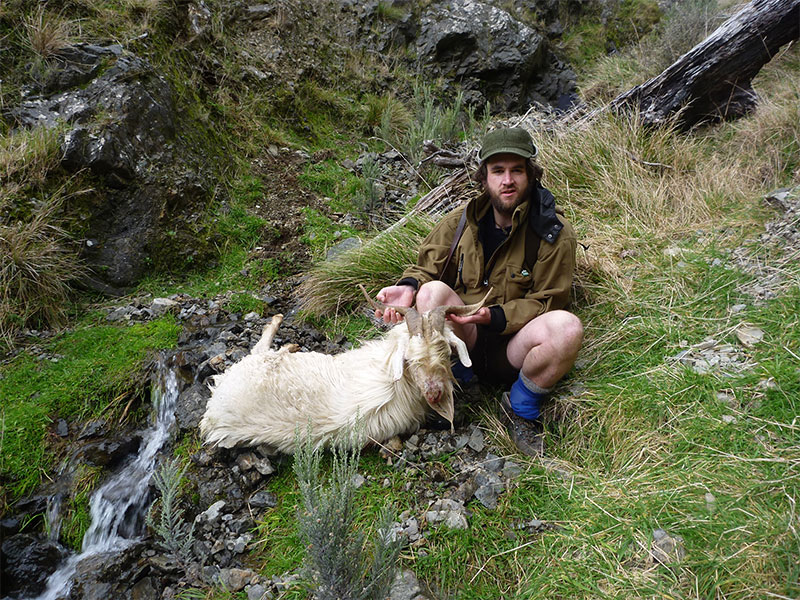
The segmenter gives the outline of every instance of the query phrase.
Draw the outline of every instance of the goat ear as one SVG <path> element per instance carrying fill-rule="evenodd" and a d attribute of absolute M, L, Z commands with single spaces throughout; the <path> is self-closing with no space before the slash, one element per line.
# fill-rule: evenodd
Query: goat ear
<path fill-rule="evenodd" d="M 471 367 L 472 363 L 466 345 L 449 327 L 445 327 L 444 334 L 447 341 L 457 352 L 460 362 L 466 367 Z"/>
<path fill-rule="evenodd" d="M 408 346 L 408 338 L 402 336 L 398 341 L 396 348 L 389 356 L 389 367 L 393 382 L 401 379 L 403 375 L 406 351 Z"/>

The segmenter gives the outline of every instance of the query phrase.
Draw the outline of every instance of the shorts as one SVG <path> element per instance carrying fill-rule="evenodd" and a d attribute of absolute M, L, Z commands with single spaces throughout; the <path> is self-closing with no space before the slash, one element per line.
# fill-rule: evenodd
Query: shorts
<path fill-rule="evenodd" d="M 478 327 L 478 335 L 475 346 L 469 353 L 473 363 L 472 369 L 481 382 L 510 385 L 518 378 L 519 370 L 510 364 L 507 357 L 507 346 L 513 335 L 503 335 L 487 332 L 483 327 Z"/>

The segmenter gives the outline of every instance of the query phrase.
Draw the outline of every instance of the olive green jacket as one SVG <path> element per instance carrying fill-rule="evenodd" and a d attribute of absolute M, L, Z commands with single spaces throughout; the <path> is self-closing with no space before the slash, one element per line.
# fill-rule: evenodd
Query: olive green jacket
<path fill-rule="evenodd" d="M 478 238 L 478 223 L 492 207 L 485 193 L 466 204 L 467 217 L 466 226 L 451 260 L 444 270 L 441 280 L 455 290 L 465 304 L 479 302 L 491 286 L 492 292 L 486 303 L 492 310 L 491 329 L 503 334 L 513 334 L 534 318 L 548 311 L 566 307 L 569 301 L 575 265 L 576 237 L 574 229 L 564 218 L 551 193 L 540 185 L 532 194 L 533 200 L 518 206 L 513 215 L 511 232 L 484 267 L 483 249 Z M 417 264 L 404 272 L 402 282 L 412 279 L 420 285 L 440 277 L 463 210 L 457 209 L 445 216 L 434 228 L 420 247 Z M 540 237 L 537 256 L 531 265 L 526 257 L 526 236 Z"/>

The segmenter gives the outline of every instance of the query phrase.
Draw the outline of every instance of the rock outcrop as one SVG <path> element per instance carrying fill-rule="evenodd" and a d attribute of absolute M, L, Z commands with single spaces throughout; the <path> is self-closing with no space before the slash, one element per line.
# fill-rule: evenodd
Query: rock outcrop
<path fill-rule="evenodd" d="M 411 3 L 401 1 L 356 3 L 346 0 L 342 4 L 354 12 L 359 22 L 357 36 L 359 43 L 383 53 L 392 47 L 405 48 L 413 65 L 424 70 L 429 78 L 441 78 L 449 86 L 464 90 L 466 104 L 482 107 L 488 100 L 493 111 L 526 110 L 534 102 L 565 107 L 575 99 L 575 73 L 550 51 L 547 38 L 503 8 L 477 0 L 447 0 L 426 5 L 418 15 Z"/>
<path fill-rule="evenodd" d="M 92 191 L 69 203 L 81 225 L 84 258 L 100 280 L 115 289 L 136 283 L 156 260 L 174 265 L 199 260 L 200 207 L 204 204 L 210 187 L 200 167 L 201 159 L 182 139 L 179 115 L 170 84 L 147 60 L 126 52 L 118 45 L 102 46 L 82 44 L 62 50 L 46 70 L 38 75 L 21 103 L 9 111 L 9 117 L 19 127 L 61 127 L 62 165 L 70 173 L 91 173 Z M 164 248 L 176 248 L 172 253 Z"/>

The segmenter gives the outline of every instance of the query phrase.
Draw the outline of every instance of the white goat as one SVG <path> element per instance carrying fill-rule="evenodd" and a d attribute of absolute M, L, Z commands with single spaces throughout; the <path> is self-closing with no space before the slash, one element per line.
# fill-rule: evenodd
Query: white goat
<path fill-rule="evenodd" d="M 332 356 L 315 352 L 293 353 L 288 346 L 276 351 L 270 349 L 273 337 L 282 320 L 282 314 L 274 316 L 250 354 L 216 377 L 200 428 L 206 442 L 224 446 L 266 444 L 284 453 L 293 453 L 297 434 L 310 430 L 315 448 L 327 444 L 359 422 L 366 440 L 381 443 L 397 435 L 417 430 L 424 420 L 428 405 L 453 424 L 453 378 L 450 366 L 451 346 L 455 349 L 463 365 L 471 365 L 466 346 L 453 332 L 445 318 L 446 314 L 473 314 L 483 305 L 485 299 L 476 305 L 440 307 L 421 315 L 413 308 L 392 307 L 406 315 L 406 323 L 395 326 L 382 338 L 364 343 L 360 348 Z"/>

